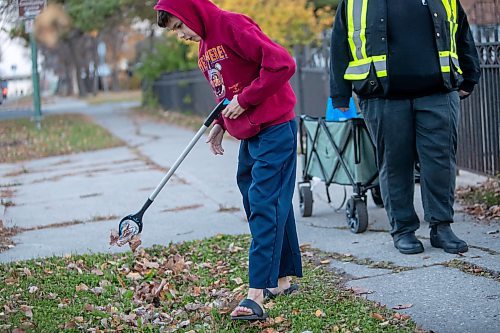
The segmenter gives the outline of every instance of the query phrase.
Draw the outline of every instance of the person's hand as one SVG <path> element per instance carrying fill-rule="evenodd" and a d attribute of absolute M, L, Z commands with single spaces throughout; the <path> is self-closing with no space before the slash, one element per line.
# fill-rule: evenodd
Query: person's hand
<path fill-rule="evenodd" d="M 341 107 L 337 108 L 337 109 L 343 112 L 346 112 L 350 109 L 347 107 Z"/>
<path fill-rule="evenodd" d="M 224 130 L 221 125 L 217 124 L 216 123 L 210 131 L 206 142 L 210 144 L 210 149 L 214 155 L 223 155 L 224 151 L 222 147 L 222 141 L 224 133 Z"/>
<path fill-rule="evenodd" d="M 470 93 L 463 90 L 459 90 L 459 96 L 460 98 L 464 98 L 468 96 Z"/>
<path fill-rule="evenodd" d="M 227 107 L 222 111 L 222 115 L 229 119 L 235 119 L 239 117 L 245 110 L 239 104 L 237 97 L 235 94 L 233 98 Z"/>

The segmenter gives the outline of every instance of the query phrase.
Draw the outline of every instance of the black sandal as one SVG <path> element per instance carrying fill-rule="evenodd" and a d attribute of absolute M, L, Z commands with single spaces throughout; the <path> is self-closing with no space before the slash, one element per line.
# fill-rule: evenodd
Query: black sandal
<path fill-rule="evenodd" d="M 297 291 L 298 291 L 299 287 L 297 284 L 291 284 L 290 287 L 276 294 L 275 294 L 268 289 L 267 288 L 263 290 L 263 293 L 264 299 L 269 300 L 273 299 L 280 295 L 289 295 Z"/>
<path fill-rule="evenodd" d="M 244 299 L 237 305 L 243 307 L 250 309 L 253 313 L 250 315 L 231 316 L 232 321 L 233 320 L 243 320 L 248 321 L 261 320 L 265 320 L 268 318 L 268 314 L 264 312 L 260 305 L 254 301 L 250 299 Z"/>

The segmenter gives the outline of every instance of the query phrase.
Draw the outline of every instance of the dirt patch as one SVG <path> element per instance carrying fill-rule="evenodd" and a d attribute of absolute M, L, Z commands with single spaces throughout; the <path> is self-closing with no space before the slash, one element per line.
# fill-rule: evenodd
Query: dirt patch
<path fill-rule="evenodd" d="M 16 177 L 24 174 L 28 174 L 29 173 L 28 169 L 26 169 L 23 165 L 21 168 L 15 171 L 14 171 L 4 174 L 5 177 Z"/>
<path fill-rule="evenodd" d="M 0 189 L 0 199 L 8 199 L 13 198 L 16 191 L 16 190 L 8 188 L 4 189 Z"/>
<path fill-rule="evenodd" d="M 8 228 L 4 226 L 3 222 L 0 218 L 0 253 L 10 249 L 14 247 L 15 245 L 11 238 L 21 232 L 21 229 L 16 227 L 12 228 Z"/>
<path fill-rule="evenodd" d="M 465 273 L 473 275 L 478 276 L 489 278 L 494 280 L 500 283 L 500 272 L 499 272 L 483 267 L 467 262 L 456 259 L 454 259 L 443 266 L 455 268 Z"/>
<path fill-rule="evenodd" d="M 104 194 L 100 193 L 91 193 L 93 194 L 80 195 L 80 199 L 81 197 L 82 199 L 94 197 L 101 196 Z"/>
<path fill-rule="evenodd" d="M 6 208 L 14 206 L 16 206 L 16 205 L 12 200 L 6 199 L 0 199 L 0 205 L 5 207 Z"/>
<path fill-rule="evenodd" d="M 193 210 L 204 206 L 201 204 L 193 204 L 195 205 L 181 206 L 176 207 L 172 208 L 169 208 L 161 211 L 164 212 L 177 212 L 189 210 Z"/>
<path fill-rule="evenodd" d="M 241 210 L 240 208 L 236 207 L 230 207 L 222 205 L 219 205 L 218 213 L 219 212 L 237 212 Z"/>

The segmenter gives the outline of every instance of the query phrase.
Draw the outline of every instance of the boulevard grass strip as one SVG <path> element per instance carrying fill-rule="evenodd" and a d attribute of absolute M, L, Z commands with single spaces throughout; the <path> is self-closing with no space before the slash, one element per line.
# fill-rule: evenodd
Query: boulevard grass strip
<path fill-rule="evenodd" d="M 132 90 L 130 91 L 108 92 L 101 92 L 95 95 L 88 95 L 90 96 L 83 99 L 83 100 L 92 105 L 98 105 L 107 103 L 122 102 L 131 102 L 135 101 L 140 102 L 142 99 L 142 90 Z"/>
<path fill-rule="evenodd" d="M 175 125 L 177 126 L 195 131 L 199 130 L 205 119 L 206 118 L 196 114 L 186 112 L 170 111 L 166 111 L 162 109 L 149 107 L 139 107 L 134 109 L 134 113 L 136 117 L 141 118 L 148 118 L 152 120 Z"/>
<path fill-rule="evenodd" d="M 376 305 L 342 288 L 339 278 L 304 256 L 304 278 L 299 280 L 300 292 L 290 296 L 280 296 L 265 305 L 270 317 L 266 322 L 249 323 L 231 322 L 229 315 L 231 310 L 244 295 L 247 287 L 247 249 L 251 239 L 245 235 L 231 236 L 219 235 L 209 239 L 160 246 L 112 255 L 102 254 L 56 257 L 0 265 L 0 305 L 0 331 L 20 329 L 29 332 L 236 332 L 412 332 L 416 331 L 415 325 L 409 317 Z"/>
<path fill-rule="evenodd" d="M 101 149 L 119 146 L 123 144 L 120 140 L 111 135 L 108 131 L 96 124 L 87 115 L 73 114 L 65 114 L 63 115 L 55 115 L 45 116 L 42 120 L 41 130 L 37 129 L 33 121 L 29 119 L 17 119 L 0 121 L 0 163 L 12 163 L 51 156 L 68 154 Z"/>

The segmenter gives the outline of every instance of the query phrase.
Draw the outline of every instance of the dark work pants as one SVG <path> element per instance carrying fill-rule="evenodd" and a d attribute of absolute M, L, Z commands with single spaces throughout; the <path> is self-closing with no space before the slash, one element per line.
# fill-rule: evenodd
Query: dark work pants
<path fill-rule="evenodd" d="M 252 241 L 249 253 L 249 282 L 250 288 L 260 289 L 277 287 L 278 278 L 288 276 L 302 277 L 301 258 L 296 229 L 292 202 L 293 192 L 295 187 L 297 143 L 297 128 L 296 120 L 266 128 L 254 137 L 241 141 L 239 156 L 237 176 L 237 182 L 243 198 L 243 202 L 252 237 Z"/>
<path fill-rule="evenodd" d="M 362 99 L 359 104 L 376 147 L 381 192 L 391 226 L 391 236 L 396 237 L 417 230 L 420 223 L 413 206 L 414 192 L 414 166 L 417 159 L 420 164 L 421 193 L 424 211 L 424 219 L 432 225 L 442 222 L 453 222 L 453 211 L 456 169 L 456 157 L 459 108 L 459 99 L 457 91 L 430 95 L 413 99 Z"/>

